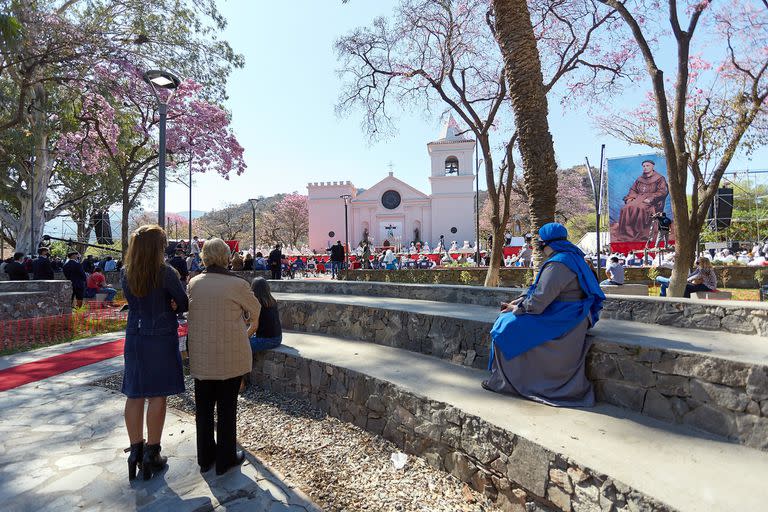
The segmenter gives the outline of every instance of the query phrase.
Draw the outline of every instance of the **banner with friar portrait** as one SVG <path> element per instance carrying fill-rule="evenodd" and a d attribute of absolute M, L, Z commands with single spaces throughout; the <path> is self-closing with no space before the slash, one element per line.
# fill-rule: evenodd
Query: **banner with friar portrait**
<path fill-rule="evenodd" d="M 608 197 L 611 249 L 616 252 L 626 253 L 632 250 L 642 249 L 647 246 L 654 247 L 656 243 L 659 217 L 663 215 L 672 220 L 666 161 L 663 154 L 652 153 L 607 160 L 608 178 Z M 672 231 L 670 239 L 675 239 Z"/>

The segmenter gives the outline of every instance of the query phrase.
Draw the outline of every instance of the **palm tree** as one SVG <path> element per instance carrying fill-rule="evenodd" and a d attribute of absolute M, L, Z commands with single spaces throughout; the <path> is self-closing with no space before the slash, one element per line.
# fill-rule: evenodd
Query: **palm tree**
<path fill-rule="evenodd" d="M 516 122 L 519 150 L 522 158 L 523 174 L 526 192 L 529 198 L 530 217 L 532 230 L 536 233 L 543 224 L 554 221 L 557 199 L 557 167 L 552 136 L 548 124 L 548 106 L 542 68 L 527 2 L 523 0 L 493 0 L 495 18 L 495 35 L 504 60 L 509 93 Z M 538 265 L 540 257 L 538 253 L 535 258 Z"/>

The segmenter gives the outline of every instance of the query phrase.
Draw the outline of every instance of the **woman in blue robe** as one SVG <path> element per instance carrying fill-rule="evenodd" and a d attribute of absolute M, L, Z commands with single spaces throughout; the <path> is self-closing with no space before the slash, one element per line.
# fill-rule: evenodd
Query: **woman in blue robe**
<path fill-rule="evenodd" d="M 537 243 L 547 259 L 542 263 L 534 282 L 526 294 L 503 306 L 502 312 L 491 330 L 492 350 L 490 365 L 491 377 L 481 384 L 490 391 L 516 395 L 553 406 L 585 407 L 594 405 L 594 392 L 585 372 L 585 363 L 589 345 L 586 335 L 587 330 L 596 323 L 605 297 L 594 274 L 584 260 L 584 253 L 567 239 L 567 229 L 559 223 L 548 223 L 540 229 Z"/>

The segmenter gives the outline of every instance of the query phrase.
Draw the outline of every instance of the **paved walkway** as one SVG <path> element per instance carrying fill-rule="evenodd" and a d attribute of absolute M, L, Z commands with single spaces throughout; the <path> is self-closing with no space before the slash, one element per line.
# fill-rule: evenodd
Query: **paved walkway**
<path fill-rule="evenodd" d="M 87 384 L 122 369 L 122 356 L 0 393 L 0 508 L 6 512 L 85 510 L 124 511 L 131 510 L 154 511 L 319 511 L 305 496 L 282 481 L 279 476 L 250 456 L 242 467 L 219 477 L 213 471 L 200 475 L 195 456 L 194 417 L 169 409 L 163 437 L 163 453 L 169 456 L 169 469 L 149 481 L 128 481 L 125 448 L 128 443 L 122 417 L 124 397 L 119 393 Z M 121 337 L 112 335 L 0 358 L 0 368 L 33 361 Z"/>

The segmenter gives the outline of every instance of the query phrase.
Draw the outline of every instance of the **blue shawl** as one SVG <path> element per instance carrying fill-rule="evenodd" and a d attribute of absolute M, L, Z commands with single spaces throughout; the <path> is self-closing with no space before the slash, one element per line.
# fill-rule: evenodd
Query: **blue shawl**
<path fill-rule="evenodd" d="M 527 291 L 526 297 L 530 297 L 534 292 L 546 266 L 554 262 L 558 262 L 566 266 L 577 275 L 579 284 L 586 297 L 580 301 L 569 302 L 553 301 L 540 315 L 505 313 L 498 317 L 491 331 L 493 342 L 489 365 L 493 360 L 493 352 L 495 345 L 499 348 L 506 359 L 510 359 L 548 341 L 562 337 L 578 325 L 589 315 L 592 325 L 597 323 L 605 296 L 594 274 L 584 259 L 584 253 L 576 246 L 567 240 L 567 229 L 559 223 L 548 223 L 539 230 L 539 238 L 556 251 L 541 267 L 534 282 Z"/>

